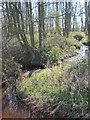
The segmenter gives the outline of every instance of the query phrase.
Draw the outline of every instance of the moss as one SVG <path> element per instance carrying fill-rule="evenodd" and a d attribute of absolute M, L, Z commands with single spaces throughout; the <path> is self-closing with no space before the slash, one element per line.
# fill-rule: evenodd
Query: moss
<path fill-rule="evenodd" d="M 81 42 L 85 45 L 88 45 L 88 36 L 87 36 L 83 38 Z"/>
<path fill-rule="evenodd" d="M 85 37 L 86 36 L 85 33 L 80 31 L 77 32 L 73 31 L 75 32 L 70 32 L 70 38 L 72 36 L 73 37 L 77 35 L 82 36 L 80 37 Z"/>

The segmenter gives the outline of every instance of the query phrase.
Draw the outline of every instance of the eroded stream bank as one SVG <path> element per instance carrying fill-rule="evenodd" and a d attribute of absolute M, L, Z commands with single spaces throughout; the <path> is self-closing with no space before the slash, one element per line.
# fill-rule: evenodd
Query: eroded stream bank
<path fill-rule="evenodd" d="M 12 84 L 7 84 L 6 87 L 2 88 L 3 93 L 2 98 L 3 105 L 2 108 L 4 109 L 2 109 L 3 111 L 2 112 L 3 118 L 17 118 L 15 117 L 20 118 L 30 118 L 31 116 L 31 110 L 29 106 L 25 106 L 23 102 L 22 104 L 22 102 L 18 100 L 16 92 L 16 90 L 15 86 L 12 86 Z M 88 58 L 88 54 L 87 50 L 88 52 L 88 48 L 87 46 L 83 46 L 82 48 L 81 46 L 80 54 L 74 57 L 72 57 L 67 60 L 67 62 L 72 61 L 72 62 L 75 61 L 83 60 Z"/>

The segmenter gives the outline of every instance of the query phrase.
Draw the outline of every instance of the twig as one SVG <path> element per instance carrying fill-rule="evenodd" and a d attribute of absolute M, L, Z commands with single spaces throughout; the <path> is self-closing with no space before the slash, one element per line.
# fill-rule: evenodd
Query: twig
<path fill-rule="evenodd" d="M 61 100 L 58 104 L 58 106 L 49 114 L 52 115 L 55 113 L 56 113 L 56 112 L 60 107 Z"/>

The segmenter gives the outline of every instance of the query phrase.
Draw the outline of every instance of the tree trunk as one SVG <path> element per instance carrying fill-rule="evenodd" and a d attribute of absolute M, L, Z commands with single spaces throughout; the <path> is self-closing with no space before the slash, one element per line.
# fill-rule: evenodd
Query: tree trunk
<path fill-rule="evenodd" d="M 65 7 L 65 13 L 66 11 L 65 16 L 65 36 L 67 32 L 67 2 L 66 0 Z"/>
<path fill-rule="evenodd" d="M 90 0 L 88 3 L 88 34 L 89 46 L 89 50 L 90 52 Z M 90 54 L 90 53 L 89 53 L 89 54 Z"/>
<path fill-rule="evenodd" d="M 69 2 L 69 31 L 71 31 L 71 2 Z"/>
<path fill-rule="evenodd" d="M 68 12 L 68 2 L 66 0 L 66 7 L 65 20 L 65 33 L 67 38 L 69 35 L 69 19 L 68 15 L 69 17 Z"/>
<path fill-rule="evenodd" d="M 73 33 L 75 29 L 75 14 L 74 12 L 73 21 Z"/>
<path fill-rule="evenodd" d="M 59 15 L 58 12 L 58 2 L 56 2 L 56 27 L 57 31 L 59 34 L 60 36 L 61 34 L 59 22 L 58 15 Z"/>
<path fill-rule="evenodd" d="M 62 13 L 62 24 L 63 36 L 65 36 L 65 33 L 64 22 L 65 19 L 63 14 L 64 12 L 64 1 L 62 4 L 62 10 L 63 8 Z"/>
<path fill-rule="evenodd" d="M 42 24 L 43 34 L 43 38 L 44 40 L 46 36 L 45 33 L 45 28 L 44 17 L 45 14 L 44 11 L 43 1 L 41 4 L 42 13 L 41 11 L 42 15 Z"/>
<path fill-rule="evenodd" d="M 56 29 L 58 30 L 59 23 L 58 25 L 59 22 L 58 19 L 58 2 L 56 2 Z"/>
<path fill-rule="evenodd" d="M 14 11 L 13 13 L 12 10 L 13 8 L 11 7 L 11 3 L 9 2 L 9 6 L 11 11 L 10 12 L 12 12 L 13 21 L 14 21 L 14 32 L 16 32 L 16 33 L 18 40 L 21 46 L 24 47 L 24 44 L 22 42 L 19 36 L 19 32 L 17 30 L 18 30 L 18 25 L 21 25 L 19 24 L 19 21 L 17 21 L 17 18 L 18 18 L 17 14 L 14 14 L 17 13 L 17 12 Z M 17 6 L 17 3 L 14 4 Z M 17 18 L 16 17 L 17 17 Z M 17 22 L 16 21 L 17 21 Z M 17 24 L 18 24 L 18 25 Z M 20 29 L 19 29 L 20 30 Z"/>
<path fill-rule="evenodd" d="M 87 2 L 86 0 L 85 2 L 85 32 L 87 35 L 87 31 L 88 21 L 88 14 L 87 9 L 88 11 Z"/>
<path fill-rule="evenodd" d="M 83 30 L 83 17 L 82 15 L 81 21 L 82 25 L 81 23 L 81 33 Z"/>
<path fill-rule="evenodd" d="M 26 2 L 26 34 L 28 31 L 28 25 L 27 21 L 28 17 L 28 2 Z"/>
<path fill-rule="evenodd" d="M 31 37 L 30 35 L 31 39 L 31 46 L 34 47 L 34 29 L 33 25 L 32 12 L 32 6 L 30 1 L 30 18 L 31 30 Z"/>
<path fill-rule="evenodd" d="M 42 28 L 41 23 L 42 25 L 41 20 L 41 6 L 39 1 L 38 3 L 38 15 L 39 19 L 38 17 L 39 21 L 38 27 L 39 33 L 39 48 L 41 48 L 42 36 L 42 30 L 41 26 Z"/>
<path fill-rule="evenodd" d="M 22 46 L 24 43 L 25 49 L 29 52 L 30 52 L 30 48 L 29 44 L 25 35 L 24 26 L 23 24 L 22 26 L 23 22 L 23 19 L 22 12 L 20 11 L 21 14 L 19 16 L 18 10 L 22 10 L 21 9 L 21 7 L 20 3 L 18 3 L 18 7 L 17 9 L 17 4 L 15 1 L 15 6 L 13 2 L 14 7 L 12 8 L 11 3 L 10 5 L 11 13 L 13 18 L 15 30 L 17 37 L 18 38 L 19 38 L 18 40 L 20 41 L 20 39 L 19 35 L 19 33 L 23 41 Z M 21 21 L 19 19 L 21 15 Z M 21 26 L 20 27 L 20 22 L 22 23 Z M 21 27 L 22 27 L 22 28 L 21 29 Z"/>
<path fill-rule="evenodd" d="M 8 35 L 11 34 L 10 33 L 11 25 L 10 21 L 9 12 L 8 3 L 6 1 L 6 7 L 7 19 L 7 23 Z M 8 36 L 8 37 L 9 37 L 9 36 Z"/>

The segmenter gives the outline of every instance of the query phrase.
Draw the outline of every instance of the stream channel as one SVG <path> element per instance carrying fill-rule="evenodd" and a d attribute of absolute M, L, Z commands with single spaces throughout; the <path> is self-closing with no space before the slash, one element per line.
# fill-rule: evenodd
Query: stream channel
<path fill-rule="evenodd" d="M 21 102 L 17 99 L 16 90 L 15 86 L 12 86 L 12 84 L 8 84 L 2 88 L 2 117 L 5 118 L 31 118 L 31 112 L 30 108 L 25 106 L 24 103 Z M 77 56 L 72 57 L 65 60 L 66 62 L 73 61 L 88 59 L 88 46 L 85 46 L 85 45 L 81 47 L 80 52 Z"/>

